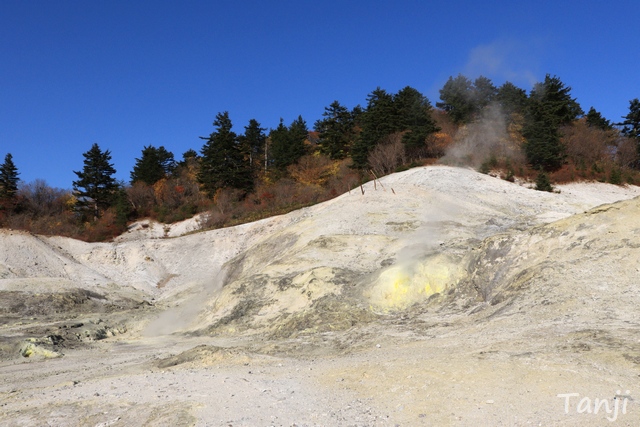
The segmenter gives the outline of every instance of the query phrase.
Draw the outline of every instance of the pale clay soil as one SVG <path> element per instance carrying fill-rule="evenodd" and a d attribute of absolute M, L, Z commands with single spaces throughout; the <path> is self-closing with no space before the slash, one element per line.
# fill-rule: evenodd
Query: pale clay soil
<path fill-rule="evenodd" d="M 85 243 L 59 237 L 45 237 L 0 229 L 0 426 L 640 426 L 640 198 L 640 187 L 582 183 L 558 186 L 559 193 L 546 193 L 462 168 L 431 166 L 391 175 L 322 204 L 258 222 L 225 229 L 198 232 L 199 218 L 171 225 L 140 221 L 112 243 Z"/>

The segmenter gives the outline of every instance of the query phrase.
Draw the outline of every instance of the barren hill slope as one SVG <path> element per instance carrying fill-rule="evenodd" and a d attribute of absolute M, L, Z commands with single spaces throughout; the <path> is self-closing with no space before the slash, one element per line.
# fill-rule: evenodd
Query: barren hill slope
<path fill-rule="evenodd" d="M 59 425 L 435 425 L 601 425 L 617 403 L 616 423 L 633 426 L 640 422 L 640 408 L 630 396 L 637 392 L 640 345 L 638 339 L 640 212 L 639 188 L 590 183 L 560 186 L 560 193 L 539 192 L 466 169 L 439 166 L 414 169 L 387 177 L 322 204 L 252 224 L 162 239 L 142 228 L 113 243 L 89 244 L 57 237 L 48 238 L 10 231 L 0 231 L 0 374 L 2 378 L 0 418 L 15 425 L 50 422 Z"/>

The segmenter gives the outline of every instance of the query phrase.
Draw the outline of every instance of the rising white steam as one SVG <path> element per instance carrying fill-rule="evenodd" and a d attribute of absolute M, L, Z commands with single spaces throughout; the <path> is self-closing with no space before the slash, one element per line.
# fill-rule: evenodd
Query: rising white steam
<path fill-rule="evenodd" d="M 525 42 L 510 40 L 499 39 L 487 44 L 479 45 L 470 51 L 466 64 L 463 68 L 463 75 L 482 75 L 501 80 L 509 81 L 517 85 L 524 85 L 533 86 L 537 81 L 536 77 L 538 68 L 537 59 L 540 55 L 541 47 L 539 42 L 533 41 Z"/>
<path fill-rule="evenodd" d="M 209 283 L 205 283 L 201 288 L 194 293 L 183 300 L 179 305 L 169 308 L 161 313 L 158 317 L 150 322 L 143 332 L 143 336 L 152 337 L 167 335 L 188 329 L 198 317 L 206 307 L 207 302 L 222 288 L 228 276 L 227 269 L 223 268 L 214 275 Z"/>
<path fill-rule="evenodd" d="M 469 124 L 459 130 L 453 144 L 449 147 L 445 156 L 441 159 L 441 163 L 456 166 L 470 166 L 477 169 L 482 164 L 492 158 L 499 160 L 506 159 L 518 159 L 522 156 L 520 147 L 509 138 L 506 120 L 499 105 L 493 103 L 484 109 L 479 120 Z"/>

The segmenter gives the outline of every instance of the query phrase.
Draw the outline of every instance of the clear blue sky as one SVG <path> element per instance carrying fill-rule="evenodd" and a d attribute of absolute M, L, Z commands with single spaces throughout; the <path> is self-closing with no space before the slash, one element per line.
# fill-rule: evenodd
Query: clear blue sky
<path fill-rule="evenodd" d="M 434 105 L 447 78 L 461 73 L 472 79 L 483 74 L 500 86 L 506 79 L 529 91 L 534 82 L 543 80 L 546 73 L 560 77 L 586 112 L 592 105 L 613 122 L 628 112 L 629 100 L 640 96 L 640 7 L 636 1 L 489 1 L 303 1 L 127 1 L 1 0 L 0 5 L 0 163 L 10 151 L 24 182 L 42 179 L 54 187 L 71 188 L 75 170 L 82 170 L 84 154 L 96 141 L 102 149 L 111 151 L 118 178 L 128 182 L 130 172 L 144 145 L 164 146 L 179 159 L 187 149 L 200 150 L 203 142 L 197 137 L 210 134 L 216 112 L 228 111 L 238 133 L 254 117 L 266 128 L 275 128 L 281 116 L 288 125 L 301 114 L 311 128 L 332 101 L 337 100 L 348 107 L 366 103 L 366 95 L 378 86 L 394 93 L 408 84 L 423 92 Z"/>

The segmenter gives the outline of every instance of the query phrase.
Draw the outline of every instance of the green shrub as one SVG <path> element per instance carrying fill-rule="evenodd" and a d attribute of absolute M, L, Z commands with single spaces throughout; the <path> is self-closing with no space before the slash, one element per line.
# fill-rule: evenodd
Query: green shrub
<path fill-rule="evenodd" d="M 487 161 L 486 161 L 482 163 L 479 169 L 479 172 L 484 174 L 488 174 L 490 172 L 491 168 L 490 163 Z"/>
<path fill-rule="evenodd" d="M 540 171 L 536 180 L 536 184 L 535 189 L 539 191 L 542 191 L 553 192 L 553 188 L 546 173 L 542 171 Z"/>
<path fill-rule="evenodd" d="M 505 179 L 506 180 L 510 182 L 514 182 L 515 180 L 515 176 L 514 172 L 510 167 L 507 171 L 507 173 Z"/>
<path fill-rule="evenodd" d="M 622 175 L 622 171 L 619 168 L 615 167 L 613 167 L 610 173 L 609 180 L 610 183 L 616 185 L 622 185 L 623 181 Z"/>

